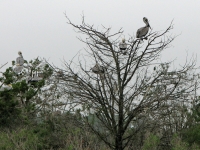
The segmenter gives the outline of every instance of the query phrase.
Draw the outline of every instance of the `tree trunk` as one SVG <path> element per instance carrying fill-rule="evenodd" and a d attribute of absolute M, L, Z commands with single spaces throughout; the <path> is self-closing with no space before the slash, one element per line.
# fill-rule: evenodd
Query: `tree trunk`
<path fill-rule="evenodd" d="M 123 150 L 122 139 L 122 135 L 120 134 L 118 134 L 117 138 L 116 136 L 115 146 L 115 150 Z"/>
<path fill-rule="evenodd" d="M 121 94 L 119 102 L 119 114 L 118 129 L 118 133 L 116 137 L 116 141 L 115 144 L 116 150 L 123 150 L 123 140 L 122 142 L 124 132 L 123 129 L 123 92 L 121 92 Z"/>

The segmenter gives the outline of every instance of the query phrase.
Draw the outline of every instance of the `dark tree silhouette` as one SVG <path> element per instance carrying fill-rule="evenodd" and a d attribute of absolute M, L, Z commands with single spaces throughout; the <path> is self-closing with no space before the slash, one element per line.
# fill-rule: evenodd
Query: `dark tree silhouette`
<path fill-rule="evenodd" d="M 194 86 L 195 82 L 192 78 L 194 71 L 195 61 L 191 61 L 178 69 L 174 69 L 170 68 L 172 62 L 160 63 L 157 61 L 160 57 L 161 52 L 168 48 L 175 37 L 171 36 L 170 32 L 173 28 L 172 24 L 165 30 L 161 32 L 155 32 L 151 31 L 145 38 L 149 39 L 145 41 L 131 37 L 126 42 L 127 46 L 126 53 L 120 51 L 119 46 L 119 42 L 123 38 L 123 33 L 122 29 L 115 33 L 111 33 L 111 28 L 102 27 L 102 31 L 95 29 L 94 25 L 86 24 L 83 16 L 82 25 L 76 25 L 66 16 L 68 24 L 75 28 L 76 32 L 83 34 L 85 38 L 78 38 L 87 45 L 86 54 L 80 55 L 78 64 L 72 61 L 69 63 L 65 62 L 66 69 L 62 73 L 62 77 L 59 76 L 61 84 L 62 82 L 64 89 L 64 93 L 68 95 L 69 98 L 67 100 L 72 106 L 77 105 L 81 105 L 85 108 L 89 108 L 87 112 L 89 114 L 84 121 L 92 131 L 112 149 L 118 150 L 122 150 L 134 145 L 135 135 L 150 125 L 144 123 L 144 127 L 141 123 L 141 116 L 148 114 L 152 121 L 153 120 L 158 119 L 162 109 L 163 113 L 165 108 L 164 106 L 179 102 L 183 102 L 187 100 L 189 95 L 194 93 Z"/>

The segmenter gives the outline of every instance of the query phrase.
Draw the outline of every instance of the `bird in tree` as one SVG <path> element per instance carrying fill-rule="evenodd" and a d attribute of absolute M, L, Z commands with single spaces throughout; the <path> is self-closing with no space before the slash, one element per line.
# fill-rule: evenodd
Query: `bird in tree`
<path fill-rule="evenodd" d="M 150 25 L 147 18 L 145 17 L 144 16 L 143 20 L 146 25 L 147 26 L 142 27 L 138 29 L 136 34 L 136 38 L 138 38 L 142 39 L 144 37 L 144 39 L 148 40 L 147 39 L 147 37 L 145 37 L 146 36 L 149 30 L 149 27 L 151 29 Z"/>
<path fill-rule="evenodd" d="M 18 74 L 22 71 L 24 62 L 24 57 L 23 59 L 22 53 L 20 50 L 18 53 L 19 57 L 16 58 L 16 68 L 15 66 L 14 71 L 17 75 Z"/>
<path fill-rule="evenodd" d="M 121 51 L 124 55 L 126 55 L 127 49 L 127 45 L 124 38 L 123 40 L 122 38 L 122 42 L 119 43 L 119 47 Z"/>
<path fill-rule="evenodd" d="M 103 74 L 105 72 L 105 68 L 104 70 L 103 66 L 101 66 L 98 64 L 96 64 L 92 69 L 91 67 L 92 72 L 94 72 L 96 74 Z"/>
<path fill-rule="evenodd" d="M 24 60 L 22 54 L 22 52 L 20 51 L 18 52 L 19 56 L 18 58 L 17 56 L 16 63 L 17 66 L 22 66 L 24 64 Z"/>

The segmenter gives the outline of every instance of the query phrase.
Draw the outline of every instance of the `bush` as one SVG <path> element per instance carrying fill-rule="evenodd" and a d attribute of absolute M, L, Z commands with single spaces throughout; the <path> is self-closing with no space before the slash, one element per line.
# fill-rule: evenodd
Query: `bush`
<path fill-rule="evenodd" d="M 21 111 L 18 107 L 17 109 L 18 103 L 18 101 L 16 101 L 15 96 L 15 92 L 8 90 L 4 91 L 0 91 L 0 125 L 1 127 L 4 126 L 8 127 L 9 126 L 13 123 L 14 123 L 19 119 Z"/>
<path fill-rule="evenodd" d="M 160 142 L 160 140 L 158 136 L 151 134 L 150 134 L 145 141 L 143 146 L 142 149 L 143 150 L 156 150 L 158 146 L 158 145 Z"/>
<path fill-rule="evenodd" d="M 0 149 L 5 150 L 32 150 L 41 149 L 42 148 L 41 143 L 38 137 L 30 130 L 26 128 L 22 129 L 20 129 L 13 131 L 1 131 L 0 136 Z"/>

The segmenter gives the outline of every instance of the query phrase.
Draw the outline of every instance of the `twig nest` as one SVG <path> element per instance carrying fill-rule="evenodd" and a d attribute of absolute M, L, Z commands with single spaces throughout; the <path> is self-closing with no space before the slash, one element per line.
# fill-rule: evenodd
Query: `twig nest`
<path fill-rule="evenodd" d="M 43 73 L 39 74 L 41 73 L 34 73 L 36 74 L 32 74 L 32 76 L 28 76 L 26 80 L 28 84 L 29 83 L 34 83 L 39 81 L 43 79 Z"/>
<path fill-rule="evenodd" d="M 58 71 L 57 73 L 57 77 L 63 77 L 64 74 L 63 71 Z"/>
<path fill-rule="evenodd" d="M 34 78 L 33 76 L 29 82 L 37 82 L 41 80 L 42 80 L 42 78 L 37 76 L 34 76 Z"/>

